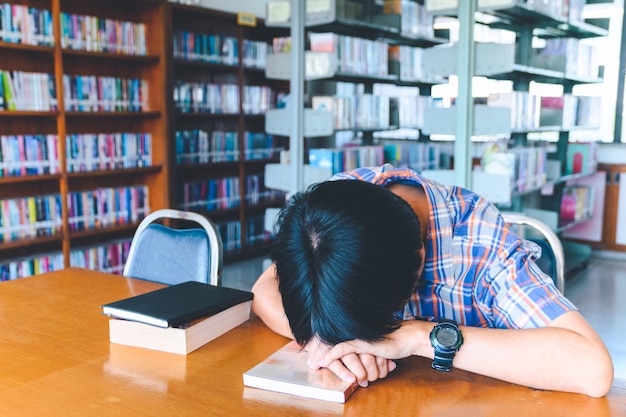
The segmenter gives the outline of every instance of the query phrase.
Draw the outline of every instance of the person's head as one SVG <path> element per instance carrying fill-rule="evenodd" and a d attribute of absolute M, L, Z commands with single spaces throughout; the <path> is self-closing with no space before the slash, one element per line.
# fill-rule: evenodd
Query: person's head
<path fill-rule="evenodd" d="M 385 188 L 357 180 L 338 180 L 316 184 L 290 198 L 278 217 L 272 256 L 279 279 L 279 287 L 286 315 L 295 338 L 300 344 L 305 344 L 315 336 L 330 344 L 355 339 L 378 341 L 398 327 L 400 318 L 398 314 L 415 288 L 422 265 L 422 243 L 420 239 L 420 224 L 417 216 L 406 202 Z"/>

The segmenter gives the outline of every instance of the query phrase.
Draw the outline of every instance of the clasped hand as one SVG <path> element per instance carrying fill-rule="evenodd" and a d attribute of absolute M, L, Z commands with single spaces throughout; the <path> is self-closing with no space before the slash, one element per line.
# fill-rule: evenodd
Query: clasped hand
<path fill-rule="evenodd" d="M 413 355 L 411 344 L 407 342 L 412 322 L 404 322 L 402 326 L 382 340 L 375 342 L 368 342 L 360 340 L 353 340 L 337 344 L 332 347 L 315 338 L 307 345 L 309 356 L 309 367 L 314 369 L 327 368 L 342 379 L 351 382 L 357 382 L 361 387 L 366 387 L 369 383 L 385 377 L 396 368 L 395 360 Z"/>

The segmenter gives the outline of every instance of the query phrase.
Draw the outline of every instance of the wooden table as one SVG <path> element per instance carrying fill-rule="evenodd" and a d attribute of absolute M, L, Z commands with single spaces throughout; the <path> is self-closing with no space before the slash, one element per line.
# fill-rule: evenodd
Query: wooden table
<path fill-rule="evenodd" d="M 431 371 L 429 361 L 422 358 L 412 358 L 399 361 L 398 369 L 389 377 L 357 391 L 345 405 L 303 399 L 246 388 L 242 385 L 242 373 L 281 347 L 288 340 L 271 332 L 256 317 L 187 356 L 178 355 L 111 344 L 108 340 L 108 318 L 102 315 L 99 305 L 158 288 L 158 284 L 73 268 L 38 276 L 0 283 L 0 416 L 273 416 L 461 416 L 626 416 L 626 382 L 617 380 L 607 398 L 595 399 L 583 395 L 539 391 L 456 370 L 448 374 Z"/>

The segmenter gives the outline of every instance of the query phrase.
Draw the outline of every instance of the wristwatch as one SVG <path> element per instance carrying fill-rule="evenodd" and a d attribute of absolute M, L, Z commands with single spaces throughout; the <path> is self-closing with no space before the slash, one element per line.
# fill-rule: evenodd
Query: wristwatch
<path fill-rule="evenodd" d="M 432 368 L 439 371 L 449 372 L 452 368 L 452 363 L 455 355 L 461 346 L 463 342 L 462 334 L 456 322 L 448 319 L 440 319 L 438 323 L 433 329 L 430 334 L 431 345 L 434 347 L 434 358 L 432 364 Z"/>

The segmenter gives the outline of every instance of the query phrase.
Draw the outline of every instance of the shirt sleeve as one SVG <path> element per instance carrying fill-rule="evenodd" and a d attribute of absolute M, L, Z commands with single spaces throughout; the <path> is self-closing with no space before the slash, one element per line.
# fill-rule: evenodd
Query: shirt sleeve
<path fill-rule="evenodd" d="M 497 261 L 492 264 L 479 285 L 483 288 L 482 295 L 482 306 L 491 318 L 495 328 L 533 328 L 544 327 L 563 314 L 576 309 L 574 305 L 558 291 L 551 277 L 543 273 L 534 261 L 541 255 L 541 248 L 532 242 L 518 238 L 510 250 L 503 251 Z"/>

